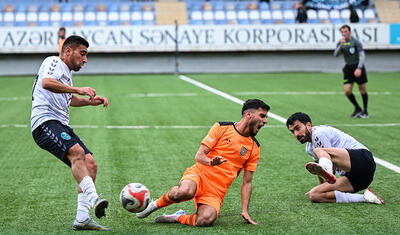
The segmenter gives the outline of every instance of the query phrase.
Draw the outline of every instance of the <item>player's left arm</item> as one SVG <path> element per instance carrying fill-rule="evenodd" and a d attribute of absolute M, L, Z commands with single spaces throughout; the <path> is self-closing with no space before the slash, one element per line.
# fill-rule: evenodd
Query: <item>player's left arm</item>
<path fill-rule="evenodd" d="M 241 214 L 243 218 L 247 223 L 252 224 L 258 224 L 252 220 L 249 215 L 248 210 L 249 205 L 252 191 L 252 180 L 254 172 L 252 171 L 250 171 L 244 170 L 243 180 L 241 188 L 241 196 L 242 208 L 242 212 Z"/>
<path fill-rule="evenodd" d="M 361 70 L 364 65 L 365 61 L 365 52 L 361 43 L 359 42 L 357 42 L 356 45 L 357 50 L 359 53 L 359 62 L 357 68 L 354 73 L 354 74 L 356 77 L 360 77 L 362 72 L 362 70 Z"/>
<path fill-rule="evenodd" d="M 72 95 L 70 106 L 74 107 L 89 106 L 89 105 L 96 106 L 103 104 L 103 107 L 107 107 L 108 106 L 108 102 L 107 98 L 100 96 L 96 96 L 92 99 L 87 98 L 85 97 L 81 97 L 76 95 Z"/>

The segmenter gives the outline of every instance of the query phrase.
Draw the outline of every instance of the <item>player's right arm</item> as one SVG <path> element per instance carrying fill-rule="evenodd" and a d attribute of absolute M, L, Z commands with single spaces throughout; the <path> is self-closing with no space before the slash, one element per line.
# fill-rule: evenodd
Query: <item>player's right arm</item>
<path fill-rule="evenodd" d="M 86 95 L 90 97 L 90 99 L 93 99 L 96 95 L 96 90 L 90 87 L 75 87 L 64 84 L 52 78 L 43 78 L 42 83 L 42 87 L 45 89 L 55 93 L 75 93 L 81 95 Z"/>
<path fill-rule="evenodd" d="M 210 166 L 214 166 L 222 164 L 222 163 L 228 161 L 220 156 L 217 156 L 211 159 L 206 155 L 210 152 L 210 148 L 203 144 L 202 143 L 196 154 L 195 158 L 196 162 L 198 162 L 202 164 Z"/>

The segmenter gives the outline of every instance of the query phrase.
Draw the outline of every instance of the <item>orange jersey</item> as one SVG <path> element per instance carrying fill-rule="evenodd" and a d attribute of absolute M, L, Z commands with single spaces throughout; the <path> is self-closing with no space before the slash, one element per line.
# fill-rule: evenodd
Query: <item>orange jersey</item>
<path fill-rule="evenodd" d="M 210 166 L 202 164 L 198 162 L 196 164 L 210 185 L 212 187 L 221 195 L 225 195 L 229 187 L 237 176 L 239 175 L 242 169 L 255 172 L 260 156 L 260 150 L 258 141 L 252 136 L 247 137 L 240 134 L 236 129 L 233 122 L 217 122 L 210 130 L 208 134 L 201 143 L 211 149 L 207 156 L 210 158 L 220 156 L 228 161 L 216 166 Z"/>
<path fill-rule="evenodd" d="M 66 39 L 64 38 L 65 39 L 61 39 L 58 43 L 59 56 L 60 55 L 61 55 L 62 48 L 63 44 Z"/>

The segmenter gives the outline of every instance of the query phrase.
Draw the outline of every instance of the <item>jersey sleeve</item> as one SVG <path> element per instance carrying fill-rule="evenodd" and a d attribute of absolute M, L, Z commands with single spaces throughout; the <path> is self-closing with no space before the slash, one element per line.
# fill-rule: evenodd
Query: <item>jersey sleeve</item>
<path fill-rule="evenodd" d="M 249 171 L 255 172 L 260 158 L 260 149 L 257 145 L 256 148 L 246 163 L 244 167 L 244 170 Z"/>
<path fill-rule="evenodd" d="M 63 72 L 62 71 L 62 67 L 59 60 L 53 58 L 49 58 L 49 59 L 45 61 L 43 73 L 43 78 L 52 78 L 58 80 L 62 77 Z"/>
<path fill-rule="evenodd" d="M 206 146 L 211 149 L 214 147 L 220 137 L 221 137 L 223 129 L 217 121 L 209 131 L 206 137 L 202 140 L 201 144 L 205 145 Z"/>

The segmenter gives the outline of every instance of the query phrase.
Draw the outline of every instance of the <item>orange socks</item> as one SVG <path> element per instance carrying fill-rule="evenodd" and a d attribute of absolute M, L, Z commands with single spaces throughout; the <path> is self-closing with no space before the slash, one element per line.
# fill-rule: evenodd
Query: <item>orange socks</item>
<path fill-rule="evenodd" d="M 196 226 L 196 222 L 197 214 L 194 214 L 190 215 L 182 215 L 178 218 L 178 222 L 182 224 L 184 224 L 192 226 Z"/>
<path fill-rule="evenodd" d="M 172 201 L 169 197 L 168 195 L 169 193 L 172 189 L 173 188 L 171 188 L 168 192 L 164 194 L 157 200 L 156 204 L 158 208 L 162 208 L 170 205 L 177 202 Z"/>

